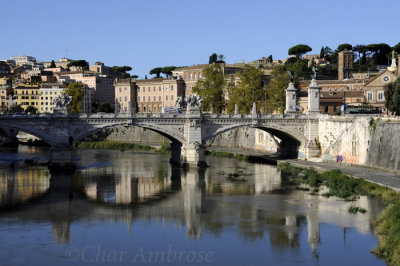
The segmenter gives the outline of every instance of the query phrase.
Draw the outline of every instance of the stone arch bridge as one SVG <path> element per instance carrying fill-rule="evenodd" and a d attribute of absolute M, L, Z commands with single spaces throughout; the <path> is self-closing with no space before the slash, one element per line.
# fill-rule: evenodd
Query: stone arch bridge
<path fill-rule="evenodd" d="M 221 133 L 240 127 L 252 127 L 264 130 L 281 139 L 281 154 L 288 156 L 305 159 L 318 156 L 320 152 L 318 145 L 318 133 L 319 121 L 318 116 L 293 114 L 289 115 L 245 115 L 205 114 L 198 110 L 175 115 L 171 114 L 87 114 L 74 115 L 70 114 L 26 115 L 0 115 L 0 130 L 9 138 L 15 138 L 18 131 L 23 131 L 38 137 L 52 146 L 52 150 L 60 150 L 71 148 L 74 143 L 102 129 L 123 125 L 128 126 L 137 126 L 155 131 L 171 140 L 171 162 L 176 163 L 201 166 L 205 164 L 205 143 L 212 140 Z"/>

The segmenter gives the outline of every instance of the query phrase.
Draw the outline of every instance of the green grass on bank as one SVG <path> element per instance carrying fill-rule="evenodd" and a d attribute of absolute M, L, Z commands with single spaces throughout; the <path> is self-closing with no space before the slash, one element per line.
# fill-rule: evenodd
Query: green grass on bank
<path fill-rule="evenodd" d="M 374 224 L 378 234 L 379 244 L 372 252 L 385 259 L 388 265 L 400 265 L 400 194 L 389 188 L 385 187 L 360 179 L 352 178 L 342 173 L 338 170 L 322 172 L 322 173 L 312 169 L 301 168 L 294 166 L 289 163 L 282 163 L 279 166 L 284 173 L 286 173 L 299 183 L 304 183 L 314 188 L 318 188 L 319 186 L 323 185 L 329 188 L 329 195 L 335 196 L 347 200 L 354 200 L 361 195 L 366 195 L 382 199 L 386 206 L 382 213 Z M 364 209 L 349 208 L 349 212 L 354 213 L 358 212 L 363 213 Z"/>
<path fill-rule="evenodd" d="M 132 150 L 151 151 L 155 152 L 166 153 L 170 151 L 169 144 L 167 143 L 163 143 L 160 148 L 156 148 L 148 145 L 141 145 L 134 143 L 127 143 L 116 141 L 82 141 L 84 142 L 80 142 L 75 145 L 76 148 L 97 149 L 105 149 L 126 150 Z"/>
<path fill-rule="evenodd" d="M 237 158 L 239 160 L 248 161 L 249 157 L 248 155 L 244 154 L 237 154 L 228 152 L 212 150 L 211 152 L 207 151 L 206 154 L 210 154 L 211 156 L 218 157 L 233 158 Z"/>

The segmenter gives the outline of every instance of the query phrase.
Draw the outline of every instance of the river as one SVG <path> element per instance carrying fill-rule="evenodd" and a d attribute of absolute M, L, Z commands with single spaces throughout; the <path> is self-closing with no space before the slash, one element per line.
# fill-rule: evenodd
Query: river
<path fill-rule="evenodd" d="M 200 265 L 385 265 L 384 261 L 376 257 L 370 252 L 378 243 L 371 224 L 384 208 L 379 200 L 362 196 L 357 202 L 348 202 L 332 197 L 328 198 L 298 189 L 276 166 L 249 163 L 230 158 L 207 157 L 207 162 L 210 167 L 205 169 L 191 169 L 184 171 L 169 164 L 169 155 L 150 153 L 102 150 L 77 150 L 72 154 L 78 169 L 72 174 L 50 174 L 46 166 L 28 165 L 23 163 L 25 159 L 32 159 L 38 162 L 47 162 L 48 154 L 47 149 L 19 146 L 18 150 L 1 150 L 0 158 L 0 265 Z M 347 210 L 350 205 L 359 206 L 367 210 L 365 214 L 350 214 Z"/>

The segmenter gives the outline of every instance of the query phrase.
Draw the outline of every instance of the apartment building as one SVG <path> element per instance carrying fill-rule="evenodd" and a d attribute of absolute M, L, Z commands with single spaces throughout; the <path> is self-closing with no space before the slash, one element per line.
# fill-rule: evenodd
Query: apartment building
<path fill-rule="evenodd" d="M 116 80 L 114 84 L 115 86 L 115 96 L 116 104 L 118 104 L 119 108 L 118 112 L 130 112 L 134 113 L 137 111 L 137 107 L 136 96 L 137 98 L 136 80 L 134 79 L 129 78 L 127 79 L 122 79 Z"/>
<path fill-rule="evenodd" d="M 113 79 L 100 74 L 93 71 L 69 71 L 67 72 L 60 72 L 56 73 L 57 78 L 58 82 L 62 83 L 63 82 L 67 83 L 72 82 L 80 82 L 86 85 L 88 88 L 93 89 L 93 102 L 107 102 L 113 105 L 115 100 L 115 90 L 113 82 Z"/>
<path fill-rule="evenodd" d="M 39 109 L 40 107 L 40 89 L 39 85 L 33 85 L 21 84 L 14 88 L 14 103 L 21 106 L 25 111 L 28 106 L 33 106 Z"/>
<path fill-rule="evenodd" d="M 53 84 L 55 85 L 47 84 L 41 87 L 39 91 L 40 91 L 40 103 L 39 110 L 37 110 L 41 113 L 53 113 L 54 111 L 54 105 L 52 104 L 52 100 L 62 94 L 66 86 L 65 85 Z"/>
<path fill-rule="evenodd" d="M 163 106 L 164 107 L 168 107 L 175 106 L 177 97 L 184 96 L 185 92 L 185 84 L 182 79 L 170 78 L 157 78 L 153 79 L 148 79 L 136 80 L 137 96 L 137 103 L 139 112 L 148 113 L 160 113 Z"/>
<path fill-rule="evenodd" d="M 203 77 L 203 69 L 209 66 L 209 64 L 199 64 L 197 65 L 191 66 L 175 69 L 177 70 L 172 71 L 172 76 L 178 79 L 183 79 L 185 84 L 185 95 L 188 96 L 193 94 L 192 91 L 194 86 L 196 85 L 197 81 Z M 226 63 L 221 63 L 220 65 L 224 74 L 227 75 L 236 74 L 238 70 L 239 71 L 243 68 L 241 66 L 225 64 Z"/>

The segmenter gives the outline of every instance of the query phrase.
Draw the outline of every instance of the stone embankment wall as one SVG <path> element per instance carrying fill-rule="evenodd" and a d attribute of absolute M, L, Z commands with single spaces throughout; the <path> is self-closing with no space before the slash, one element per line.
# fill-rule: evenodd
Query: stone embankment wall
<path fill-rule="evenodd" d="M 252 128 L 238 128 L 219 135 L 212 141 L 211 145 L 213 146 L 263 150 L 271 152 L 276 152 L 279 146 L 279 141 L 268 133 L 264 131 Z M 108 129 L 91 136 L 91 139 L 96 140 L 110 140 L 126 142 L 143 143 L 158 145 L 164 142 L 169 142 L 169 140 L 154 131 L 138 127 L 129 127 L 119 126 L 112 129 Z"/>
<path fill-rule="evenodd" d="M 345 163 L 364 165 L 371 167 L 388 169 L 400 171 L 400 119 L 389 118 L 385 117 L 380 118 L 360 117 L 349 120 L 341 117 L 335 118 L 321 119 L 319 126 L 319 138 L 321 149 L 321 159 L 327 161 L 341 161 Z"/>

